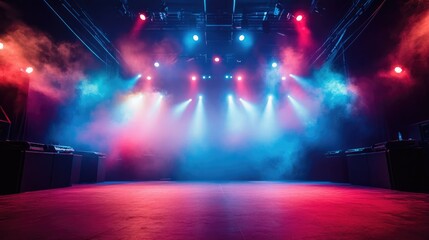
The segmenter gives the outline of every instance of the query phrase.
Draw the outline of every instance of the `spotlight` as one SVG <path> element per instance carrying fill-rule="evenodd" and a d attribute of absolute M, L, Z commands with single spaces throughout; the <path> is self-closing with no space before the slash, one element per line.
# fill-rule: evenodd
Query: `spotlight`
<path fill-rule="evenodd" d="M 211 76 L 208 76 L 209 79 L 211 79 Z"/>
<path fill-rule="evenodd" d="M 216 62 L 220 62 L 220 58 L 219 57 L 215 57 L 214 60 Z"/>
<path fill-rule="evenodd" d="M 138 74 L 137 77 L 137 78 L 141 78 L 142 76 L 142 74 Z"/>
<path fill-rule="evenodd" d="M 245 40 L 245 36 L 243 34 L 239 36 L 239 41 L 244 41 Z"/>
<path fill-rule="evenodd" d="M 153 78 L 151 76 L 147 76 L 146 78 L 147 80 L 151 80 Z"/>
<path fill-rule="evenodd" d="M 206 76 L 204 75 L 201 77 L 204 79 L 206 79 Z"/>
<path fill-rule="evenodd" d="M 196 81 L 197 79 L 197 77 L 196 76 L 192 76 L 191 79 L 192 81 Z"/>
<path fill-rule="evenodd" d="M 225 79 L 228 79 L 229 77 L 229 75 L 225 75 Z"/>
<path fill-rule="evenodd" d="M 25 70 L 25 72 L 29 74 L 33 72 L 35 70 L 31 67 L 27 67 Z"/>
<path fill-rule="evenodd" d="M 271 101 L 272 101 L 273 97 L 271 94 L 268 96 L 268 100 Z"/>
<path fill-rule="evenodd" d="M 301 21 L 303 20 L 303 16 L 301 15 L 297 15 L 296 17 L 296 21 L 300 22 Z"/>
<path fill-rule="evenodd" d="M 275 68 L 279 65 L 275 62 L 274 62 L 271 64 L 272 68 Z"/>
<path fill-rule="evenodd" d="M 0 50 L 4 49 L 4 44 L 0 42 Z"/>
<path fill-rule="evenodd" d="M 157 69 L 160 65 L 160 63 L 159 62 L 155 62 L 154 65 Z"/>
<path fill-rule="evenodd" d="M 203 96 L 201 95 L 199 95 L 199 100 L 202 100 Z"/>
<path fill-rule="evenodd" d="M 193 39 L 194 41 L 198 41 L 199 40 L 199 36 L 197 35 L 193 35 Z"/>
<path fill-rule="evenodd" d="M 401 67 L 397 66 L 394 68 L 395 73 L 399 74 L 403 72 L 403 69 Z"/>
<path fill-rule="evenodd" d="M 237 79 L 239 81 L 243 80 L 242 79 L 242 76 L 238 76 Z"/>
<path fill-rule="evenodd" d="M 232 101 L 233 98 L 231 94 L 228 95 L 228 100 L 231 101 Z"/>
<path fill-rule="evenodd" d="M 281 80 L 282 79 L 284 82 L 286 80 L 286 76 L 282 76 Z"/>
<path fill-rule="evenodd" d="M 139 17 L 142 21 L 146 21 L 147 17 L 144 13 L 140 13 L 139 16 Z"/>

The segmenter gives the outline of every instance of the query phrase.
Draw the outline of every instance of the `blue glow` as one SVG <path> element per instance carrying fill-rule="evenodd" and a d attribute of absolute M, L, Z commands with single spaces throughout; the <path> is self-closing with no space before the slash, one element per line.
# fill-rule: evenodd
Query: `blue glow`
<path fill-rule="evenodd" d="M 292 106 L 300 119 L 304 120 L 308 120 L 308 113 L 306 109 L 298 102 L 291 96 L 289 95 L 287 96 L 289 100 L 292 104 Z"/>
<path fill-rule="evenodd" d="M 226 127 L 229 132 L 236 132 L 242 129 L 243 129 L 244 125 L 242 123 L 242 116 L 239 110 L 237 109 L 235 101 L 234 102 L 233 97 L 230 93 L 228 96 L 228 105 L 226 119 Z"/>
<path fill-rule="evenodd" d="M 244 41 L 245 39 L 245 37 L 242 33 L 239 37 L 240 42 L 241 41 Z"/>
<path fill-rule="evenodd" d="M 276 68 L 278 66 L 277 62 L 274 62 L 271 64 L 272 68 Z"/>
<path fill-rule="evenodd" d="M 100 93 L 99 85 L 94 83 L 90 83 L 89 81 L 82 81 L 78 87 L 81 91 L 82 96 L 93 95 L 99 95 Z"/>
<path fill-rule="evenodd" d="M 260 134 L 263 139 L 272 139 L 278 132 L 277 130 L 278 128 L 276 120 L 276 115 L 274 109 L 273 96 L 269 94 L 268 99 L 262 117 L 260 127 Z"/>
<path fill-rule="evenodd" d="M 255 123 L 255 122 L 257 118 L 257 110 L 255 106 L 254 106 L 250 103 L 241 98 L 240 97 L 240 102 L 241 102 L 244 109 L 249 116 L 251 121 L 251 123 Z"/>
<path fill-rule="evenodd" d="M 199 95 L 199 100 L 202 100 L 203 98 L 203 96 L 201 95 Z"/>
<path fill-rule="evenodd" d="M 192 99 L 189 99 L 185 101 L 181 103 L 180 103 L 173 108 L 173 116 L 177 118 L 183 115 L 183 114 L 189 105 L 192 101 Z"/>
<path fill-rule="evenodd" d="M 194 41 L 198 41 L 199 40 L 199 36 L 195 34 L 194 36 L 193 34 L 193 39 Z"/>
<path fill-rule="evenodd" d="M 191 123 L 191 137 L 195 139 L 201 139 L 205 134 L 205 116 L 203 102 L 201 98 L 197 103 L 196 107 Z"/>
<path fill-rule="evenodd" d="M 310 82 L 309 80 L 302 77 L 297 76 L 293 74 L 290 74 L 288 75 L 304 88 L 307 89 L 307 90 L 312 88 L 312 87 L 309 82 Z"/>
<path fill-rule="evenodd" d="M 127 81 L 125 85 L 125 88 L 128 90 L 133 88 L 137 83 L 142 76 L 142 74 L 139 74 L 134 77 L 128 80 L 125 81 Z"/>

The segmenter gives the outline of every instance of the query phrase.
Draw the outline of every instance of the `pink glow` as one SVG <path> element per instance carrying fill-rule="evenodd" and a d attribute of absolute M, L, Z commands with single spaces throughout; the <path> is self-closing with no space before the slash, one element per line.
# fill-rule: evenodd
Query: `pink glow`
<path fill-rule="evenodd" d="M 394 68 L 394 71 L 398 74 L 402 73 L 403 71 L 403 69 L 401 67 L 397 66 Z"/>

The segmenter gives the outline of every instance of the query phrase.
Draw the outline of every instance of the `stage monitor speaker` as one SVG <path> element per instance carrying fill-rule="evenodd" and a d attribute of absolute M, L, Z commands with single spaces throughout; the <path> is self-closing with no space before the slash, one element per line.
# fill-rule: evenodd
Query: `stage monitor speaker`
<path fill-rule="evenodd" d="M 0 105 L 0 141 L 4 141 L 9 139 L 9 135 L 10 131 L 11 122 L 3 108 Z"/>
<path fill-rule="evenodd" d="M 425 142 L 429 142 L 429 121 L 427 121 L 420 124 L 420 130 L 421 140 Z"/>

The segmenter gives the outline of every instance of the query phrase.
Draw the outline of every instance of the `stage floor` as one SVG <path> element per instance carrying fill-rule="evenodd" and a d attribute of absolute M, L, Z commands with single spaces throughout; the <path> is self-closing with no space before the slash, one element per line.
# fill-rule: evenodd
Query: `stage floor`
<path fill-rule="evenodd" d="M 429 239 L 429 194 L 412 193 L 373 188 L 327 183 L 307 182 L 121 182 L 110 182 L 90 185 L 77 185 L 67 188 L 0 196 L 0 239 L 200 239 Z"/>

